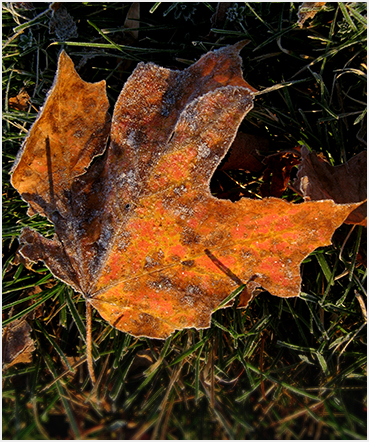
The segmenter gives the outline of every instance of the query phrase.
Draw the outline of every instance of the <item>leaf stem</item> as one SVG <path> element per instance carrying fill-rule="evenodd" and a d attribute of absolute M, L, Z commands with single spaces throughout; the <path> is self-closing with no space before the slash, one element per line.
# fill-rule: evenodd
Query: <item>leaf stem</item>
<path fill-rule="evenodd" d="M 87 361 L 88 369 L 90 376 L 92 384 L 95 385 L 96 381 L 93 368 L 92 351 L 92 346 L 91 325 L 91 307 L 90 303 L 86 300 L 86 329 L 87 357 Z"/>

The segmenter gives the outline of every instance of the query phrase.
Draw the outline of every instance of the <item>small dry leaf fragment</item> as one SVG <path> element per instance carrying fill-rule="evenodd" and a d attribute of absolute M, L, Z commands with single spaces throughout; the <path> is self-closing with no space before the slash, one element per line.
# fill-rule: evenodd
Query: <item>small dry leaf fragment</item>
<path fill-rule="evenodd" d="M 3 353 L 2 357 L 4 369 L 7 369 L 14 365 L 21 363 L 28 363 L 32 361 L 32 353 L 35 349 L 34 342 L 30 335 L 32 329 L 24 318 L 22 319 L 16 319 L 3 329 Z"/>
<path fill-rule="evenodd" d="M 131 29 L 133 30 L 129 31 L 134 39 L 137 40 L 139 35 L 139 32 L 137 28 L 139 28 L 140 24 L 140 2 L 133 2 L 130 7 L 127 13 L 126 19 L 124 23 L 124 28 L 128 30 Z"/>
<path fill-rule="evenodd" d="M 13 4 L 15 8 L 23 9 L 28 10 L 34 10 L 35 8 L 35 7 L 32 2 L 14 2 Z"/>
<path fill-rule="evenodd" d="M 226 20 L 226 13 L 229 7 L 230 7 L 234 4 L 231 2 L 218 2 L 216 8 L 215 12 L 211 18 L 211 24 L 213 28 L 222 28 Z"/>
<path fill-rule="evenodd" d="M 271 196 L 276 197 L 281 197 L 289 184 L 292 168 L 300 163 L 300 154 L 296 149 L 296 152 L 288 151 L 283 151 L 273 155 L 271 155 L 264 159 L 264 162 L 267 166 L 263 174 L 263 183 L 260 188 L 260 192 L 263 198 Z"/>
<path fill-rule="evenodd" d="M 152 351 L 149 349 L 145 350 L 141 350 L 137 352 L 128 372 L 128 378 L 135 379 L 143 376 L 143 372 L 151 367 L 155 362 L 152 355 Z"/>
<path fill-rule="evenodd" d="M 268 198 L 258 201 L 244 198 L 235 203 L 213 197 L 209 188 L 210 179 L 234 140 L 240 123 L 252 107 L 255 90 L 243 79 L 239 52 L 246 42 L 241 42 L 204 55 L 197 63 L 182 71 L 173 71 L 148 63 L 139 63 L 123 88 L 115 106 L 111 128 L 104 82 L 91 85 L 81 80 L 65 52 L 61 53 L 56 80 L 41 114 L 32 127 L 13 169 L 12 183 L 29 205 L 29 214 L 37 212 L 49 218 L 55 226 L 55 238 L 49 239 L 26 227 L 20 238 L 22 256 L 32 261 L 42 260 L 56 276 L 84 295 L 87 303 L 97 309 L 101 316 L 116 328 L 133 335 L 164 339 L 177 329 L 210 327 L 211 314 L 230 293 L 243 282 L 250 289 L 244 299 L 245 305 L 258 286 L 279 297 L 299 296 L 301 280 L 299 267 L 303 259 L 317 247 L 328 245 L 334 231 L 354 208 L 355 204 L 338 205 L 331 201 L 308 202 L 296 205 L 276 198 Z"/>
<path fill-rule="evenodd" d="M 17 96 L 9 98 L 9 107 L 16 110 L 23 111 L 27 110 L 28 106 L 30 102 L 30 97 L 26 90 L 23 87 L 18 94 Z"/>
<path fill-rule="evenodd" d="M 332 166 L 327 162 L 322 159 L 314 152 L 310 152 L 306 146 L 301 147 L 301 163 L 298 168 L 297 177 L 293 187 L 300 190 L 305 200 L 314 201 L 331 199 L 340 204 L 359 202 L 365 202 L 350 214 L 344 222 L 350 224 L 367 225 L 367 206 L 366 202 L 367 196 L 367 153 L 363 152 L 351 158 L 348 162 L 338 166 Z"/>
<path fill-rule="evenodd" d="M 317 13 L 318 12 L 323 9 L 323 8 L 326 3 L 327 2 L 303 2 L 299 7 L 298 12 L 298 16 L 299 18 L 298 23 L 299 27 L 303 27 L 304 24 L 307 19 L 310 19 L 314 18 Z"/>
<path fill-rule="evenodd" d="M 49 34 L 55 34 L 58 40 L 62 41 L 66 41 L 70 39 L 77 38 L 78 36 L 77 26 L 72 16 L 68 12 L 66 8 L 63 3 L 58 2 L 54 2 L 50 4 L 50 8 L 52 11 L 52 16 L 49 23 Z"/>

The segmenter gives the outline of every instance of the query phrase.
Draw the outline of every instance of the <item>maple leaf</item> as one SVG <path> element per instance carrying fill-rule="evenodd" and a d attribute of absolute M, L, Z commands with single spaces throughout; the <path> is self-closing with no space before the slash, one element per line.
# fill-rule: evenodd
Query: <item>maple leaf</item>
<path fill-rule="evenodd" d="M 211 314 L 232 291 L 244 282 L 250 289 L 260 286 L 277 296 L 290 297 L 299 295 L 301 281 L 299 267 L 302 260 L 317 247 L 329 244 L 332 234 L 356 205 L 338 205 L 331 201 L 306 202 L 296 205 L 273 197 L 258 201 L 244 198 L 235 203 L 214 198 L 209 191 L 209 180 L 235 138 L 240 122 L 252 107 L 255 90 L 242 77 L 240 52 L 243 42 L 204 55 L 197 63 L 182 71 L 173 71 L 148 63 L 139 63 L 123 88 L 115 106 L 111 127 L 104 81 L 91 85 L 80 79 L 66 53 L 61 53 L 55 82 L 39 117 L 31 129 L 13 169 L 12 183 L 29 205 L 29 215 L 37 212 L 51 220 L 55 227 L 55 238 L 47 239 L 26 227 L 20 237 L 20 254 L 32 261 L 42 260 L 56 277 L 70 285 L 113 326 L 136 336 L 166 339 L 174 330 L 192 327 L 209 328 Z M 249 301 L 247 296 L 240 301 L 244 305 Z"/>

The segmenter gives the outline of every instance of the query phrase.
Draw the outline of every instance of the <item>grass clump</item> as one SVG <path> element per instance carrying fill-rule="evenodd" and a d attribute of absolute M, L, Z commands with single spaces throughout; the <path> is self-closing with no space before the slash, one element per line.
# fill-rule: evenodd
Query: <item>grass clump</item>
<path fill-rule="evenodd" d="M 366 439 L 366 319 L 364 307 L 366 276 L 365 258 L 366 232 L 362 227 L 342 226 L 335 234 L 332 246 L 316 250 L 302 264 L 303 287 L 301 297 L 294 299 L 280 299 L 263 292 L 243 311 L 232 308 L 215 311 L 210 329 L 180 331 L 165 341 L 138 339 L 115 330 L 95 314 L 93 320 L 94 357 L 96 361 L 97 387 L 91 392 L 85 360 L 85 304 L 81 297 L 51 275 L 41 263 L 30 269 L 16 259 L 17 239 L 22 228 L 28 226 L 47 236 L 53 236 L 53 226 L 42 217 L 27 217 L 27 205 L 9 184 L 9 173 L 20 146 L 44 101 L 53 81 L 59 52 L 63 47 L 73 59 L 82 78 L 87 81 L 106 80 L 109 99 L 114 104 L 125 81 L 139 61 L 152 61 L 168 68 L 183 69 L 209 50 L 249 38 L 251 43 L 242 51 L 245 79 L 258 90 L 281 84 L 290 85 L 259 96 L 240 130 L 269 139 L 272 149 L 291 148 L 304 144 L 323 155 L 334 165 L 338 165 L 364 150 L 366 134 L 366 3 L 329 3 L 300 28 L 297 24 L 299 3 L 235 3 L 223 10 L 221 5 L 205 3 L 141 3 L 139 12 L 131 10 L 132 3 L 64 3 L 61 11 L 46 3 L 3 3 L 3 293 L 4 325 L 25 317 L 33 330 L 29 333 L 37 350 L 31 353 L 32 363 L 15 364 L 3 373 L 3 439 L 48 439 L 85 438 L 108 439 L 154 438 L 167 439 Z M 232 184 L 218 171 L 213 180 L 222 186 L 246 186 L 248 175 L 229 172 Z M 23 89 L 30 95 L 24 107 L 14 108 L 9 101 Z M 288 189 L 282 197 L 294 200 L 298 197 Z"/>

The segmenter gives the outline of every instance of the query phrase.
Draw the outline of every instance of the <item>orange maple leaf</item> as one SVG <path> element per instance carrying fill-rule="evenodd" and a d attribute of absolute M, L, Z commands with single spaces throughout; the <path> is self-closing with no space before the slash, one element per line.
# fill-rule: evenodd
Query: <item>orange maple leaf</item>
<path fill-rule="evenodd" d="M 20 238 L 20 254 L 32 261 L 42 260 L 56 277 L 70 285 L 113 326 L 136 336 L 166 339 L 174 330 L 192 327 L 209 328 L 211 314 L 230 293 L 242 283 L 249 284 L 249 289 L 260 286 L 279 297 L 299 296 L 301 281 L 299 267 L 303 259 L 317 247 L 328 245 L 333 232 L 357 205 L 353 204 L 338 205 L 331 200 L 293 204 L 273 197 L 257 201 L 245 198 L 235 203 L 214 198 L 208 189 L 211 176 L 229 148 L 244 117 L 252 109 L 255 90 L 242 79 L 240 52 L 243 42 L 204 55 L 197 63 L 182 71 L 172 71 L 150 63 L 138 65 L 124 87 L 116 103 L 111 124 L 104 82 L 90 84 L 81 80 L 65 52 L 61 52 L 56 80 L 39 117 L 31 129 L 13 169 L 12 184 L 29 204 L 29 214 L 37 212 L 47 217 L 55 226 L 55 238 L 47 239 L 29 228 L 24 229 Z"/>

